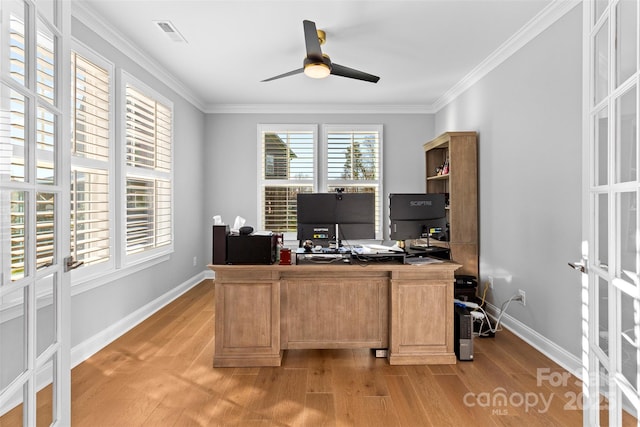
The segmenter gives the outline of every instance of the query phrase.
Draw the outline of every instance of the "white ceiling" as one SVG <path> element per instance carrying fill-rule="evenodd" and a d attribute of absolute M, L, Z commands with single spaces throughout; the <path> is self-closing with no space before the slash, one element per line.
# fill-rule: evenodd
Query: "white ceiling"
<path fill-rule="evenodd" d="M 136 46 L 146 57 L 159 64 L 186 87 L 188 97 L 208 110 L 253 105 L 295 105 L 306 104 L 339 106 L 364 105 L 407 107 L 430 109 L 441 97 L 542 11 L 552 0 L 431 0 L 421 1 L 323 0 L 253 0 L 77 0 L 83 9 L 109 25 L 113 30 Z M 380 81 L 376 84 L 334 76 L 319 81 L 300 74 L 268 82 L 261 80 L 302 67 L 305 50 L 302 22 L 306 18 L 327 32 L 327 41 L 321 48 L 334 62 L 380 76 Z M 170 20 L 188 42 L 182 44 L 171 41 L 153 22 L 159 20 Z"/>

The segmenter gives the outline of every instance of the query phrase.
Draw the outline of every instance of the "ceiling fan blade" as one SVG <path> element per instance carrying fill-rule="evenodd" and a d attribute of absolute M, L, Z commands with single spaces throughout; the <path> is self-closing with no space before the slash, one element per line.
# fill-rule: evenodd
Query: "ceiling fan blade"
<path fill-rule="evenodd" d="M 275 80 L 281 78 L 286 77 L 297 74 L 301 73 L 305 70 L 302 68 L 295 70 L 285 73 L 266 79 L 261 81 L 261 82 L 265 82 Z"/>
<path fill-rule="evenodd" d="M 334 75 L 350 78 L 376 83 L 379 81 L 380 77 L 364 72 L 334 63 L 332 63 L 331 74 Z"/>
<path fill-rule="evenodd" d="M 308 20 L 304 20 L 303 24 L 307 55 L 308 58 L 313 58 L 315 59 L 322 58 L 322 52 L 315 23 Z"/>

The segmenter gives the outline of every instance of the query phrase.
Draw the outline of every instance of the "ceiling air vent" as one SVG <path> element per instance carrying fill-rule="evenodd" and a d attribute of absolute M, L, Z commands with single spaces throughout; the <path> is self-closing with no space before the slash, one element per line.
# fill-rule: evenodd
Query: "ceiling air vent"
<path fill-rule="evenodd" d="M 175 26 L 169 21 L 154 21 L 155 23 L 166 36 L 170 39 L 175 42 L 185 42 L 186 44 L 186 39 L 182 36 Z"/>

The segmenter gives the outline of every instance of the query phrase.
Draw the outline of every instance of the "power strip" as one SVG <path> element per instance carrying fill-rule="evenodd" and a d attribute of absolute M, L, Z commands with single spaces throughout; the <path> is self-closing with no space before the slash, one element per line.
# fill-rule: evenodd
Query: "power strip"
<path fill-rule="evenodd" d="M 454 299 L 454 303 L 460 304 L 465 306 L 470 309 L 476 309 L 480 306 L 478 304 L 470 301 L 463 301 L 456 299 Z"/>

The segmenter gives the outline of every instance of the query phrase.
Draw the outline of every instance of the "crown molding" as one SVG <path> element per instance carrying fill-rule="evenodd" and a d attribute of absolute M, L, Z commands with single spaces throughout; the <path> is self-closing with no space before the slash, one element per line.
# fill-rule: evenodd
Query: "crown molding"
<path fill-rule="evenodd" d="M 552 2 L 548 5 L 511 37 L 450 89 L 431 105 L 431 109 L 436 112 L 443 108 L 523 47 L 528 43 L 547 29 L 558 20 L 571 10 L 582 2 L 581 0 L 552 0 Z"/>
<path fill-rule="evenodd" d="M 210 104 L 203 112 L 213 114 L 226 114 L 224 113 L 236 114 L 329 114 L 333 113 L 338 114 L 342 113 L 359 114 L 432 114 L 436 112 L 428 105 L 402 105 L 350 104 L 223 104 Z"/>
<path fill-rule="evenodd" d="M 130 58 L 134 58 L 137 63 L 179 95 L 201 111 L 205 112 L 205 104 L 195 93 L 138 47 L 132 43 L 124 36 L 98 15 L 86 4 L 81 0 L 71 0 L 71 14 L 94 31 L 100 36 Z"/>

